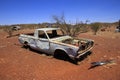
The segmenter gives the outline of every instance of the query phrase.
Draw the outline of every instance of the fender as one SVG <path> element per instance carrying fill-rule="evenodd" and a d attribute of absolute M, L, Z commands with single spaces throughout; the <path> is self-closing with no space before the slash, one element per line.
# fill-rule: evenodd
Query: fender
<path fill-rule="evenodd" d="M 70 48 L 62 48 L 56 47 L 58 48 L 55 48 L 54 54 L 56 50 L 60 50 L 64 51 L 67 55 L 73 59 L 74 59 L 74 56 L 78 54 L 72 49 Z"/>

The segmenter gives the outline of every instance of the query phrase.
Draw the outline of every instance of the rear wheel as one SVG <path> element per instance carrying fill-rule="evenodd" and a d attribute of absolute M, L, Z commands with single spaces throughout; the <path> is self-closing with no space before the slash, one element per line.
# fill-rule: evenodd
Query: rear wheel
<path fill-rule="evenodd" d="M 24 48 L 28 49 L 29 47 L 28 42 L 25 41 L 23 45 Z"/>

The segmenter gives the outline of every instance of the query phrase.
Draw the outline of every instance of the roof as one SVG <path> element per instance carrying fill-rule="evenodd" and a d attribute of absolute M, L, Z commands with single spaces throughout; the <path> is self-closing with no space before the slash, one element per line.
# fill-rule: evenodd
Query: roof
<path fill-rule="evenodd" d="M 38 28 L 40 29 L 35 29 L 38 30 L 45 31 L 56 30 L 61 29 L 59 28 Z"/>

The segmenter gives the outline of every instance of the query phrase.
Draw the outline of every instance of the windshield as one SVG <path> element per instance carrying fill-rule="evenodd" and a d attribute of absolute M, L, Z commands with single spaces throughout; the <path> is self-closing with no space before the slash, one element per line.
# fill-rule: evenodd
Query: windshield
<path fill-rule="evenodd" d="M 59 29 L 57 30 L 47 31 L 47 33 L 49 37 L 50 38 L 54 38 L 62 36 L 64 36 L 61 30 Z"/>

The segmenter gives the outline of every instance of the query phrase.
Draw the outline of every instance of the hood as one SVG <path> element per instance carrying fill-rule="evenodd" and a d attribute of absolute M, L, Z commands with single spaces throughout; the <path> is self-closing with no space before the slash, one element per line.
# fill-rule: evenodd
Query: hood
<path fill-rule="evenodd" d="M 62 36 L 60 37 L 59 37 L 51 39 L 53 41 L 62 42 L 69 39 L 72 39 L 72 37 L 68 36 Z"/>

